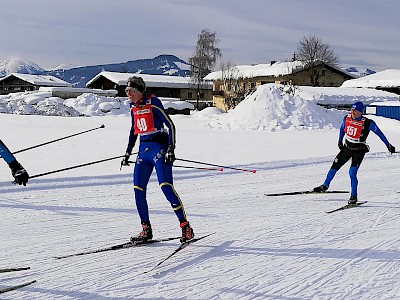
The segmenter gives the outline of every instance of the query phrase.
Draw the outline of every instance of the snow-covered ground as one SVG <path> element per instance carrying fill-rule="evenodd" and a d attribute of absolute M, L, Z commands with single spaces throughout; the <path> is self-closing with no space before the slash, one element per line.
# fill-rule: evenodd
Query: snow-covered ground
<path fill-rule="evenodd" d="M 371 133 L 368 141 L 371 148 L 359 170 L 359 198 L 369 202 L 361 207 L 327 215 L 325 211 L 346 204 L 349 194 L 337 194 L 266 197 L 265 193 L 307 190 L 322 183 L 337 151 L 337 132 L 343 113 L 320 108 L 292 97 L 278 95 L 266 91 L 258 96 L 272 103 L 274 108 L 254 99 L 225 115 L 212 107 L 189 116 L 172 115 L 177 131 L 176 155 L 180 158 L 257 171 L 256 173 L 230 170 L 208 171 L 174 167 L 175 185 L 197 236 L 217 232 L 212 236 L 191 245 L 155 270 L 144 274 L 175 249 L 179 242 L 173 241 L 146 246 L 57 260 L 53 257 L 121 243 L 141 229 L 135 207 L 130 167 L 120 168 L 120 159 L 31 179 L 26 187 L 11 185 L 12 177 L 6 164 L 0 162 L 0 268 L 30 266 L 28 271 L 0 274 L 0 288 L 36 279 L 37 283 L 16 291 L 0 295 L 1 299 L 314 299 L 400 299 L 400 211 L 398 179 L 400 175 L 400 158 L 398 154 L 390 155 L 378 137 Z M 124 114 L 86 117 L 65 117 L 0 114 L 1 138 L 13 152 L 18 150 L 105 124 L 105 128 L 17 154 L 17 158 L 32 175 L 120 155 L 125 151 L 131 118 Z M 148 198 L 155 237 L 179 236 L 180 230 L 176 218 L 158 186 L 156 178 L 152 177 L 148 187 Z M 391 142 L 400 149 L 400 122 L 372 116 Z M 330 189 L 349 190 L 348 163 L 338 173 Z M 275 127 L 270 127 L 284 118 L 288 121 Z M 196 166 L 176 160 L 175 165 Z M 309 124 L 304 116 L 311 113 Z M 301 106 L 302 110 L 294 110 L 294 106 Z M 230 126 L 236 122 L 242 126 Z M 257 121 L 260 126 L 251 126 Z"/>

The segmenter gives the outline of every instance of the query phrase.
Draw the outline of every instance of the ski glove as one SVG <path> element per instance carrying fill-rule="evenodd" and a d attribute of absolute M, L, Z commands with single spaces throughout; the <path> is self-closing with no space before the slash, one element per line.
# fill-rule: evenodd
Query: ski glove
<path fill-rule="evenodd" d="M 128 166 L 130 165 L 129 161 L 130 155 L 131 154 L 127 153 L 124 155 L 124 157 L 121 162 L 121 169 L 122 167 L 123 166 Z"/>
<path fill-rule="evenodd" d="M 340 150 L 344 149 L 344 147 L 343 143 L 339 141 L 338 143 L 338 147 Z"/>
<path fill-rule="evenodd" d="M 27 172 L 17 160 L 13 160 L 9 165 L 12 175 L 13 176 L 15 180 L 14 182 L 17 184 L 26 186 L 27 182 L 28 182 L 29 176 Z"/>
<path fill-rule="evenodd" d="M 388 151 L 392 154 L 396 152 L 395 149 L 395 147 L 389 143 L 387 146 Z"/>
<path fill-rule="evenodd" d="M 170 147 L 169 145 L 166 153 L 165 156 L 165 161 L 166 163 L 170 163 L 172 164 L 176 159 L 174 151 L 175 147 L 172 145 L 170 145 Z"/>

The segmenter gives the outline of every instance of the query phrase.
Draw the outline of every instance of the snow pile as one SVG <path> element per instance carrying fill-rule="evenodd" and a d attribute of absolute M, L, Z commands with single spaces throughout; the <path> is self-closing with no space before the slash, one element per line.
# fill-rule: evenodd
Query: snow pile
<path fill-rule="evenodd" d="M 346 112 L 324 108 L 311 101 L 309 101 L 297 96 L 293 96 L 287 93 L 283 93 L 278 87 L 273 84 L 266 84 L 258 87 L 256 91 L 244 99 L 237 107 L 209 122 L 206 126 L 211 128 L 264 130 L 273 131 L 284 129 L 330 129 L 339 127 Z"/>
<path fill-rule="evenodd" d="M 85 93 L 75 98 L 66 99 L 64 103 L 66 105 L 72 107 L 81 113 L 90 116 L 115 115 L 125 115 L 129 114 L 129 102 L 128 98 L 124 97 L 112 97 L 100 96 L 96 94 L 89 93 Z"/>
<path fill-rule="evenodd" d="M 64 104 L 64 100 L 60 98 L 51 96 L 51 93 L 47 92 L 24 92 L 22 93 L 11 93 L 7 95 L 0 96 L 0 113 L 27 115 L 61 116 L 71 116 L 76 117 L 82 114 L 75 109 Z"/>
<path fill-rule="evenodd" d="M 129 115 L 129 99 L 126 97 L 112 97 L 102 96 L 91 93 L 85 93 L 75 98 L 70 98 L 65 100 L 58 97 L 53 97 L 50 91 L 32 91 L 30 92 L 11 93 L 7 95 L 0 95 L 0 113 L 17 114 L 26 114 L 61 116 L 93 116 L 116 115 Z M 178 111 L 185 109 L 194 110 L 194 105 L 187 102 L 171 98 L 160 98 L 161 101 L 166 109 L 171 108 Z"/>

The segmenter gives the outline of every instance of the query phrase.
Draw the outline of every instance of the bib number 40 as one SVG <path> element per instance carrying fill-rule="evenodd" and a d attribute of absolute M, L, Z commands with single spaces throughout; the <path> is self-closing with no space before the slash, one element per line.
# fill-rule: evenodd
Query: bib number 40
<path fill-rule="evenodd" d="M 137 120 L 137 124 L 136 124 L 138 129 L 139 129 L 140 132 L 146 132 L 148 127 L 147 126 L 146 119 L 144 118 L 138 118 Z"/>

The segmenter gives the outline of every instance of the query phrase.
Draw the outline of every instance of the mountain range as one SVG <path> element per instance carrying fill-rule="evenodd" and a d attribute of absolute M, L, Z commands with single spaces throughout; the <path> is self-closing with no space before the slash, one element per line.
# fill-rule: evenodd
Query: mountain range
<path fill-rule="evenodd" d="M 12 73 L 17 73 L 41 75 L 52 75 L 72 84 L 76 87 L 86 87 L 86 83 L 102 71 L 106 71 L 126 73 L 137 73 L 159 75 L 186 76 L 190 76 L 190 65 L 183 60 L 173 55 L 164 54 L 150 59 L 141 59 L 120 63 L 75 67 L 69 65 L 63 64 L 51 70 L 45 70 L 35 63 L 31 61 L 22 58 L 14 57 L 7 59 L 0 59 L 0 78 Z M 343 70 L 360 77 L 375 73 L 375 71 L 370 69 L 362 69 L 352 67 Z"/>
<path fill-rule="evenodd" d="M 45 70 L 33 62 L 25 59 L 14 57 L 7 59 L 0 59 L 0 78 L 12 73 L 18 73 L 40 75 L 49 75 L 57 77 L 72 84 L 76 87 L 86 87 L 86 83 L 96 75 L 102 71 L 108 71 L 126 73 L 137 73 L 159 75 L 186 76 L 190 76 L 190 65 L 183 60 L 173 55 L 163 54 L 151 59 L 141 59 L 120 63 L 98 65 L 90 66 L 74 67 L 70 68 L 62 65 L 52 70 Z"/>

